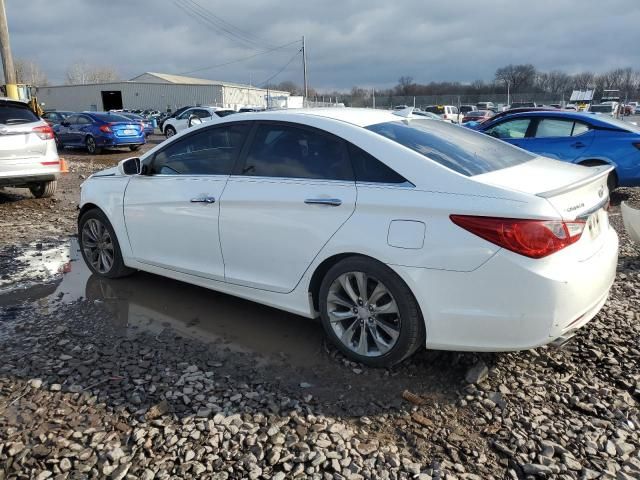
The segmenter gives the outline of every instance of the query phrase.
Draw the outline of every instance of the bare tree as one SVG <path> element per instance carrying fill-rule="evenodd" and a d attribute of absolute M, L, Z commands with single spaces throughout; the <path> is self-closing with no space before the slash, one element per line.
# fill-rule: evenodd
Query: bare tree
<path fill-rule="evenodd" d="M 592 72 L 583 72 L 573 75 L 572 81 L 574 89 L 584 90 L 588 89 L 595 88 L 596 84 L 595 80 L 596 80 L 595 76 Z"/>
<path fill-rule="evenodd" d="M 536 81 L 536 87 L 546 93 L 559 94 L 567 92 L 571 87 L 571 77 L 566 73 L 558 71 L 553 71 L 549 72 L 542 72 L 537 74 Z"/>
<path fill-rule="evenodd" d="M 117 72 L 113 67 L 107 66 L 96 66 L 90 65 L 84 62 L 78 62 L 73 64 L 67 69 L 66 76 L 66 85 L 105 83 L 119 80 L 119 76 Z"/>
<path fill-rule="evenodd" d="M 16 71 L 16 82 L 36 86 L 45 86 L 49 84 L 47 76 L 38 64 L 31 60 L 23 59 L 15 59 L 14 64 Z"/>
<path fill-rule="evenodd" d="M 511 64 L 504 67 L 497 69 L 495 73 L 495 80 L 509 86 L 510 90 L 513 92 L 517 92 L 522 91 L 528 87 L 532 87 L 535 81 L 536 75 L 536 70 L 534 66 L 530 64 L 525 64 L 515 65 Z"/>
<path fill-rule="evenodd" d="M 398 81 L 397 89 L 399 94 L 404 95 L 413 95 L 412 91 L 415 86 L 414 79 L 410 76 L 401 76 Z"/>

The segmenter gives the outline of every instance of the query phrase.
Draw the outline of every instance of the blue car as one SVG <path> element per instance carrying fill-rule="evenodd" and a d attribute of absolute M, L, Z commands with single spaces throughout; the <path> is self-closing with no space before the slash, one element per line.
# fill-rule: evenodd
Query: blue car
<path fill-rule="evenodd" d="M 54 132 L 58 147 L 84 147 L 91 154 L 99 154 L 103 148 L 112 147 L 129 147 L 132 152 L 138 150 L 146 141 L 142 125 L 138 122 L 116 114 L 100 112 L 85 112 L 70 114 L 59 124 L 54 127 Z"/>
<path fill-rule="evenodd" d="M 608 164 L 616 166 L 609 179 L 610 190 L 619 186 L 640 186 L 640 128 L 635 124 L 614 119 L 610 116 L 566 111 L 537 111 L 509 115 L 482 123 L 477 130 L 537 154 L 551 158 L 587 166 Z"/>
<path fill-rule="evenodd" d="M 144 132 L 146 137 L 154 133 L 154 128 L 152 122 L 148 119 L 141 115 L 134 113 L 123 112 L 118 114 L 141 123 L 143 124 Z"/>

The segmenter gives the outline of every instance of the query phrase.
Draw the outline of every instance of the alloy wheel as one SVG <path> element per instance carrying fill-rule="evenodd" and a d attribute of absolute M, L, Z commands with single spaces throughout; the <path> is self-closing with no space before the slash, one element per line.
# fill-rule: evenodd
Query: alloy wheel
<path fill-rule="evenodd" d="M 166 137 L 169 138 L 175 135 L 176 133 L 174 129 L 170 127 L 169 126 L 166 130 Z"/>
<path fill-rule="evenodd" d="M 375 357 L 384 355 L 392 349 L 397 342 L 400 334 L 401 320 L 398 306 L 393 296 L 387 287 L 377 279 L 362 272 L 347 272 L 336 278 L 330 286 L 327 298 L 327 311 L 331 327 L 336 336 L 342 344 L 352 351 L 362 356 Z"/>
<path fill-rule="evenodd" d="M 91 218 L 87 220 L 82 229 L 82 247 L 86 259 L 97 272 L 103 274 L 108 273 L 113 267 L 115 255 L 115 249 L 114 244 L 108 229 L 99 219 Z"/>
<path fill-rule="evenodd" d="M 92 154 L 95 153 L 96 149 L 96 146 L 95 141 L 92 137 L 88 137 L 86 141 L 86 144 L 88 152 Z"/>

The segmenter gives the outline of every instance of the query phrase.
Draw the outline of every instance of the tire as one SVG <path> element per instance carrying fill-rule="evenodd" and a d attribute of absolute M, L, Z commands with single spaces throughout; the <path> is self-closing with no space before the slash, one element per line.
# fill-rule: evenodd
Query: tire
<path fill-rule="evenodd" d="M 48 198 L 54 195 L 57 188 L 57 180 L 42 182 L 35 184 L 30 185 L 29 188 L 33 196 L 37 198 Z"/>
<path fill-rule="evenodd" d="M 96 208 L 88 211 L 81 215 L 78 224 L 79 245 L 82 256 L 89 269 L 96 275 L 107 278 L 121 278 L 132 274 L 134 270 L 125 266 L 117 238 L 112 226 L 104 213 Z"/>
<path fill-rule="evenodd" d="M 97 146 L 94 137 L 90 136 L 88 136 L 85 140 L 85 145 L 87 150 L 89 154 L 96 155 L 100 154 L 102 150 L 101 148 Z"/>
<path fill-rule="evenodd" d="M 133 151 L 138 151 L 140 149 L 140 145 L 133 145 L 129 147 L 130 151 L 135 152 Z"/>
<path fill-rule="evenodd" d="M 58 136 L 54 136 L 57 150 L 59 151 L 64 149 L 64 145 L 63 144 L 59 138 Z"/>
<path fill-rule="evenodd" d="M 426 336 L 424 322 L 418 305 L 412 293 L 402 279 L 386 265 L 367 257 L 355 256 L 344 259 L 329 269 L 322 281 L 319 293 L 319 302 L 322 324 L 329 339 L 346 356 L 358 362 L 374 367 L 387 367 L 399 363 L 424 345 Z M 367 294 L 363 297 L 358 286 L 363 280 Z M 350 285 L 351 294 L 345 286 Z"/>
<path fill-rule="evenodd" d="M 165 128 L 165 134 L 166 138 L 169 138 L 175 135 L 176 133 L 176 131 L 174 127 L 170 125 Z"/>

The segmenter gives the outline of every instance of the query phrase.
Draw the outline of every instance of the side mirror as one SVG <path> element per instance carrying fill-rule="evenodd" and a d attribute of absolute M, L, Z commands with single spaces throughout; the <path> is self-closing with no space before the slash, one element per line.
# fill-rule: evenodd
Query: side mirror
<path fill-rule="evenodd" d="M 141 161 L 137 156 L 132 158 L 124 159 L 118 163 L 117 167 L 119 175 L 136 175 L 141 173 Z"/>
<path fill-rule="evenodd" d="M 188 120 L 188 127 L 192 127 L 193 126 L 202 124 L 202 119 L 199 117 L 195 115 L 191 115 Z"/>

